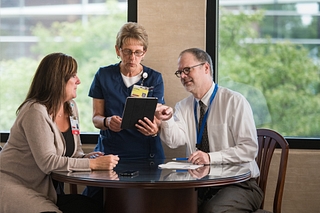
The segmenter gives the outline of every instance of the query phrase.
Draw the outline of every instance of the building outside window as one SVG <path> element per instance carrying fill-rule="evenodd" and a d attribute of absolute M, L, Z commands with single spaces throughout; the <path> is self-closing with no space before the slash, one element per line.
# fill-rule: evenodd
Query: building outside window
<path fill-rule="evenodd" d="M 243 94 L 249 101 L 253 110 L 256 124 L 259 129 L 263 127 L 274 129 L 285 136 L 320 138 L 320 66 L 319 62 L 320 28 L 320 5 L 319 1 L 291 0 L 262 0 L 258 1 L 248 0 L 220 0 L 218 67 L 218 81 L 221 86 L 226 86 Z"/>
<path fill-rule="evenodd" d="M 91 120 L 92 114 L 92 100 L 88 97 L 88 93 L 94 74 L 100 66 L 118 62 L 114 48 L 116 35 L 121 26 L 127 21 L 127 0 L 58 0 L 54 1 L 44 0 L 2 0 L 0 6 L 0 109 L 0 131 L 9 131 L 15 119 L 17 107 L 21 104 L 25 97 L 33 76 L 38 65 L 42 58 L 46 55 L 53 52 L 61 52 L 73 56 L 77 61 L 79 66 L 78 72 L 81 82 L 78 88 L 77 96 L 76 100 L 79 107 L 81 123 L 80 121 L 81 132 L 97 132 L 93 125 Z"/>

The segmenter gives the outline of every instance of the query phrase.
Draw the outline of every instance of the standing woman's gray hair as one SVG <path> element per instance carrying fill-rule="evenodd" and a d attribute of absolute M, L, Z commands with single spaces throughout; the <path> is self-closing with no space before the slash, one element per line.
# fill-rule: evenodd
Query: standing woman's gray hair
<path fill-rule="evenodd" d="M 143 47 L 144 51 L 146 51 L 148 47 L 148 35 L 144 27 L 141 25 L 137 23 L 133 22 L 129 22 L 125 24 L 124 24 L 119 31 L 116 38 L 116 45 L 119 49 L 123 47 L 122 46 L 129 38 L 138 40 Z"/>

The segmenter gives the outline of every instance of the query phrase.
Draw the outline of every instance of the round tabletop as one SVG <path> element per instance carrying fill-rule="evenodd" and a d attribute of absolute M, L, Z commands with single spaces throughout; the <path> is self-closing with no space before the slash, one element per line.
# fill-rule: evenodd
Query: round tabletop
<path fill-rule="evenodd" d="M 174 189 L 203 187 L 214 186 L 218 186 L 231 184 L 245 181 L 251 178 L 251 173 L 250 169 L 242 164 L 212 165 L 207 165 L 194 169 L 162 169 L 158 166 L 172 160 L 155 160 L 151 161 L 141 160 L 120 160 L 119 163 L 115 169 L 111 171 L 99 171 L 77 172 L 55 172 L 51 174 L 52 178 L 59 181 L 68 183 L 111 188 L 133 188 L 156 189 Z M 123 175 L 123 173 L 129 171 L 135 173 L 131 175 Z"/>

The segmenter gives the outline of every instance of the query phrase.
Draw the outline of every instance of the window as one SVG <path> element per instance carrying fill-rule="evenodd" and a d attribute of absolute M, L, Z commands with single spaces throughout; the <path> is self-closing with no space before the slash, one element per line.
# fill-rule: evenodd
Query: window
<path fill-rule="evenodd" d="M 291 3 L 280 3 L 286 1 L 264 1 L 258 5 L 259 1 L 240 0 L 236 1 L 220 0 L 219 16 L 218 83 L 221 85 L 242 93 L 250 103 L 253 110 L 257 127 L 264 127 L 274 129 L 286 136 L 313 138 L 320 138 L 320 69 L 319 58 L 320 30 L 319 26 L 320 4 L 315 1 L 289 1 Z"/>
<path fill-rule="evenodd" d="M 252 105 L 257 126 L 275 129 L 288 138 L 298 139 L 299 143 L 308 144 L 311 140 L 319 145 L 320 131 L 320 104 L 319 55 L 318 51 L 320 40 L 318 22 L 320 15 L 318 1 L 309 1 L 297 0 L 293 1 L 271 0 L 261 1 L 243 0 L 234 1 L 226 0 L 213 1 L 207 0 L 208 9 L 207 14 L 214 16 L 215 10 L 212 5 L 219 4 L 219 27 L 216 29 L 216 20 L 207 19 L 207 31 L 211 36 L 207 36 L 207 50 L 212 56 L 217 57 L 216 72 L 216 81 L 222 86 L 229 87 L 244 94 Z M 82 83 L 79 87 L 77 102 L 80 106 L 82 132 L 97 132 L 91 121 L 91 100 L 87 94 L 93 75 L 99 66 L 118 61 L 113 51 L 115 33 L 126 20 L 126 13 L 127 3 L 129 8 L 128 15 L 137 16 L 137 1 L 110 1 L 106 4 L 99 0 L 89 0 L 55 1 L 54 5 L 48 0 L 1 1 L 0 26 L 0 131 L 9 130 L 15 118 L 15 110 L 24 98 L 31 79 L 39 60 L 47 53 L 59 50 L 74 56 L 79 63 L 79 73 Z M 105 21 L 100 25 L 93 21 L 99 18 Z M 74 9 L 61 10 L 63 4 Z M 85 10 L 79 9 L 79 5 L 85 5 Z M 82 29 L 79 34 L 73 26 Z M 137 21 L 137 17 L 131 17 L 131 21 Z M 218 38 L 215 38 L 215 30 L 218 30 Z M 217 55 L 213 53 L 218 45 Z M 77 32 L 76 36 L 68 32 Z M 103 35 L 93 32 L 105 32 Z M 41 27 L 34 23 L 42 23 Z M 108 31 L 102 31 L 102 27 Z M 50 7 L 49 11 L 44 9 Z M 106 24 L 107 28 L 101 25 Z M 97 45 L 89 49 L 93 45 Z"/>
<path fill-rule="evenodd" d="M 81 123 L 80 121 L 81 132 L 99 132 L 94 127 L 91 120 L 92 114 L 92 100 L 88 96 L 88 92 L 94 75 L 100 66 L 118 62 L 114 48 L 116 34 L 120 28 L 127 20 L 127 0 L 107 0 L 60 0 L 55 1 L 43 0 L 7 0 L 1 2 L 0 25 L 0 102 L 0 131 L 8 131 L 11 127 L 16 117 L 15 112 L 25 97 L 36 69 L 41 59 L 46 55 L 52 52 L 62 52 L 73 56 L 77 61 L 79 66 L 78 73 L 81 81 L 81 85 L 79 85 L 76 100 L 79 107 Z"/>

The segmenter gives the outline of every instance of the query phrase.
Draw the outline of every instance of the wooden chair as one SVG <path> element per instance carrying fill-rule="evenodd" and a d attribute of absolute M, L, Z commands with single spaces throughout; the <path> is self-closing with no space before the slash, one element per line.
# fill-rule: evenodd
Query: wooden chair
<path fill-rule="evenodd" d="M 266 188 L 267 184 L 270 165 L 275 148 L 280 148 L 281 153 L 280 154 L 280 162 L 279 169 L 277 175 L 276 189 L 275 190 L 273 204 L 273 213 L 281 213 L 281 209 L 282 199 L 284 187 L 287 165 L 289 150 L 289 145 L 285 138 L 275 131 L 270 129 L 257 129 L 257 132 L 259 148 L 258 155 L 256 159 L 258 165 L 260 169 L 260 176 L 257 180 L 258 184 L 265 194 L 266 192 Z M 260 209 L 254 213 L 266 212 L 268 211 L 263 210 L 265 200 L 263 199 Z"/>

